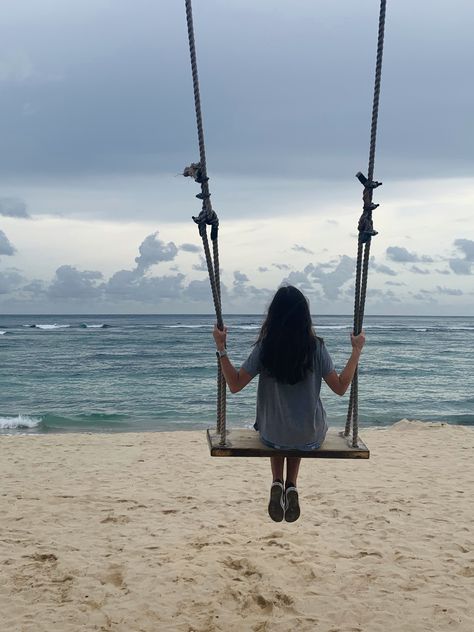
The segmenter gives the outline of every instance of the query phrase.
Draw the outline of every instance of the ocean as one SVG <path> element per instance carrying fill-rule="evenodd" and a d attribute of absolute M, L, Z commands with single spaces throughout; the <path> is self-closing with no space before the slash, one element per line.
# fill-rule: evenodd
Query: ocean
<path fill-rule="evenodd" d="M 213 317 L 182 315 L 70 316 L 5 316 L 0 319 L 0 385 L 0 433 L 151 431 L 206 428 L 215 424 L 216 359 L 212 335 Z M 404 418 L 474 425 L 474 317 L 405 317 L 367 316 L 364 325 L 367 341 L 360 365 L 359 410 L 361 426 L 385 426 Z M 351 316 L 319 316 L 315 320 L 316 333 L 323 337 L 338 369 L 342 369 L 349 354 Z M 231 359 L 237 366 L 246 358 L 257 336 L 262 316 L 225 316 L 229 330 L 228 346 Z M 254 420 L 256 385 L 255 379 L 243 392 L 228 396 L 228 424 L 250 426 Z M 344 425 L 349 394 L 340 399 L 323 384 L 322 397 L 331 426 Z"/>

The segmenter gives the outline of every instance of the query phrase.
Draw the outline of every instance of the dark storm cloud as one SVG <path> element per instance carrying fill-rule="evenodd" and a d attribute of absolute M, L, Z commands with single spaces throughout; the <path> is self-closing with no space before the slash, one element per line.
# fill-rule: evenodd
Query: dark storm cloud
<path fill-rule="evenodd" d="M 41 4 L 5 1 L 0 31 L 3 52 L 0 58 L 2 97 L 0 104 L 1 170 L 2 174 L 176 173 L 197 157 L 192 96 L 183 2 L 144 0 L 139 11 L 131 0 L 113 3 L 49 1 L 48 10 L 40 11 Z M 279 3 L 277 12 L 270 0 L 197 3 L 194 9 L 204 117 L 210 171 L 285 176 L 348 178 L 366 162 L 377 24 L 377 3 L 368 0 L 339 2 L 303 0 L 297 3 Z M 473 6 L 472 0 L 458 0 L 455 10 L 447 11 L 445 2 L 433 0 L 414 28 L 412 1 L 402 0 L 389 4 L 379 127 L 378 168 L 384 177 L 455 176 L 473 173 L 472 82 L 464 80 L 471 75 Z M 447 123 L 446 110 L 456 113 Z"/>
<path fill-rule="evenodd" d="M 17 218 L 29 219 L 30 215 L 28 214 L 26 205 L 24 201 L 18 198 L 6 197 L 2 197 L 0 200 L 0 215 Z"/>
<path fill-rule="evenodd" d="M 15 254 L 16 250 L 2 230 L 0 230 L 0 255 L 4 255 L 11 256 Z"/>

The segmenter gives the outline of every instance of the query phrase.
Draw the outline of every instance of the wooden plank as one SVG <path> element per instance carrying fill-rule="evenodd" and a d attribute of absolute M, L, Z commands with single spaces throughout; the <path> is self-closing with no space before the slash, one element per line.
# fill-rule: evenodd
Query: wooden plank
<path fill-rule="evenodd" d="M 287 456 L 296 456 L 304 458 L 326 458 L 349 459 L 368 459 L 370 455 L 369 449 L 359 437 L 359 447 L 353 448 L 351 444 L 351 439 L 341 436 L 340 432 L 330 429 L 323 444 L 319 449 L 309 451 L 287 450 L 276 450 L 267 446 L 260 441 L 259 434 L 253 429 L 239 429 L 227 429 L 225 446 L 220 446 L 220 435 L 216 434 L 215 430 L 207 429 L 207 438 L 211 456 L 222 457 L 269 457 L 274 455 Z"/>

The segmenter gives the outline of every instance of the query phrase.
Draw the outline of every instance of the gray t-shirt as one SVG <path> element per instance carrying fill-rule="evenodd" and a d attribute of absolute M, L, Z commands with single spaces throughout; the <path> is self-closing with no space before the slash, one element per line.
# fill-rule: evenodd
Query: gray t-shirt
<path fill-rule="evenodd" d="M 311 449 L 319 447 L 324 440 L 327 430 L 326 414 L 320 398 L 321 379 L 334 370 L 334 364 L 323 342 L 318 340 L 315 352 L 313 371 L 309 371 L 304 380 L 293 385 L 279 383 L 269 375 L 261 364 L 260 355 L 261 349 L 260 344 L 256 345 L 242 367 L 248 373 L 254 378 L 259 373 L 255 429 L 259 431 L 261 438 L 265 443 L 280 448 Z"/>

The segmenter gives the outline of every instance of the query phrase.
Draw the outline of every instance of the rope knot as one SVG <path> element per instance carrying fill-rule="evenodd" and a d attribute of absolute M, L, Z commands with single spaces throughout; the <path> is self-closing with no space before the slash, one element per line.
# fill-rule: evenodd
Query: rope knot
<path fill-rule="evenodd" d="M 191 163 L 190 166 L 184 168 L 182 175 L 185 177 L 192 177 L 197 183 L 202 184 L 208 182 L 209 178 L 204 174 L 202 170 L 201 163 Z"/>
<path fill-rule="evenodd" d="M 372 237 L 377 235 L 378 233 L 374 228 L 372 219 L 371 210 L 366 210 L 365 208 L 360 218 L 358 223 L 359 239 L 361 243 L 365 243 L 369 241 Z"/>
<path fill-rule="evenodd" d="M 382 182 L 370 180 L 363 175 L 362 172 L 357 172 L 356 176 L 359 181 L 365 188 L 373 190 L 374 189 L 382 185 Z"/>
<path fill-rule="evenodd" d="M 193 221 L 198 225 L 201 236 L 206 230 L 206 226 L 209 225 L 211 226 L 211 239 L 213 240 L 217 239 L 218 234 L 219 220 L 217 215 L 215 211 L 211 208 L 203 208 L 197 217 L 195 216 L 192 217 Z"/>

